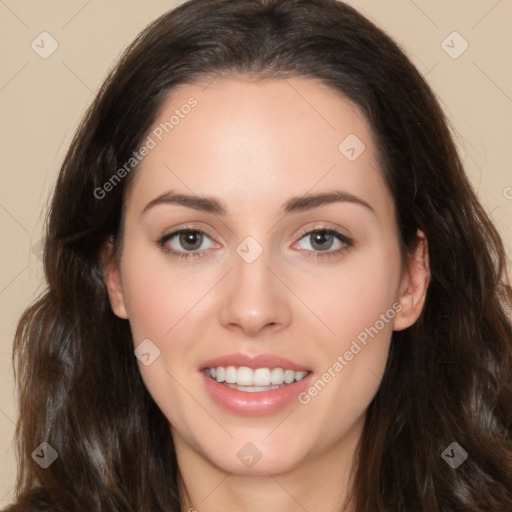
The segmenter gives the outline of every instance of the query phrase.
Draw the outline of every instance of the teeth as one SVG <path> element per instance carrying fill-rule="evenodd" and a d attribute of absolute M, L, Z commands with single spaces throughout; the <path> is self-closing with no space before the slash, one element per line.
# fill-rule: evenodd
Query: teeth
<path fill-rule="evenodd" d="M 232 371 L 234 375 L 234 379 L 233 383 L 243 386 L 253 386 L 254 384 L 253 371 L 246 367 L 239 367 L 237 371 L 235 367 L 229 367 Z"/>
<path fill-rule="evenodd" d="M 226 383 L 234 384 L 237 383 L 237 371 L 236 367 L 232 366 L 228 366 L 225 370 L 225 379 Z"/>
<path fill-rule="evenodd" d="M 270 380 L 271 384 L 275 384 L 280 385 L 284 382 L 284 370 L 280 368 L 276 368 L 272 370 L 272 371 Z"/>
<path fill-rule="evenodd" d="M 218 367 L 216 370 L 216 374 L 215 379 L 220 383 L 224 381 L 225 381 L 225 375 L 226 373 L 224 368 L 222 367 Z M 210 376 L 214 377 L 213 376 L 211 370 L 213 369 L 210 369 Z"/>
<path fill-rule="evenodd" d="M 266 390 L 269 385 L 271 390 L 284 383 L 287 384 L 302 380 L 308 373 L 307 371 L 296 371 L 289 369 L 275 368 L 271 369 L 267 368 L 259 368 L 254 370 L 247 367 L 242 367 L 229 366 L 225 367 L 216 367 L 207 369 L 206 374 L 219 383 L 225 382 L 230 387 L 236 389 L 240 386 L 251 387 L 251 390 L 258 391 Z"/>
<path fill-rule="evenodd" d="M 247 385 L 262 386 L 267 386 L 271 384 L 271 371 L 267 368 L 260 368 L 250 372 L 253 374 L 252 377 L 253 382 Z"/>
<path fill-rule="evenodd" d="M 248 392 L 258 392 L 271 390 L 279 388 L 280 387 L 276 385 L 272 386 L 241 386 L 234 384 L 226 384 L 227 387 L 241 391 Z"/>
<path fill-rule="evenodd" d="M 289 384 L 295 381 L 295 372 L 292 370 L 286 370 L 284 373 L 284 379 L 285 383 Z"/>

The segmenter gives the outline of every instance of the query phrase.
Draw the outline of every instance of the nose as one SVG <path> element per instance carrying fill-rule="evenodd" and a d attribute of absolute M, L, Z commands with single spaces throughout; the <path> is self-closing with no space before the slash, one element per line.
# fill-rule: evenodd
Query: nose
<path fill-rule="evenodd" d="M 234 331 L 238 330 L 248 337 L 255 337 L 263 334 L 276 332 L 287 327 L 291 320 L 291 313 L 289 299 L 289 292 L 283 282 L 275 275 L 280 273 L 273 268 L 265 252 L 250 264 L 234 253 L 234 270 L 227 275 L 228 282 L 225 287 L 219 314 L 220 323 L 226 328 Z"/>

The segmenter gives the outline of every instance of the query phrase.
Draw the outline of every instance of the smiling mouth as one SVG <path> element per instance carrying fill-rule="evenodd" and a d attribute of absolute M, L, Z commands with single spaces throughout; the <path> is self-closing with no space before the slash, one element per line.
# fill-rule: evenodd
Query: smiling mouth
<path fill-rule="evenodd" d="M 301 371 L 296 371 L 289 369 L 284 369 L 279 367 L 273 368 L 264 367 L 254 369 L 242 366 L 238 367 L 234 366 L 219 366 L 205 369 L 204 372 L 208 377 L 218 383 L 235 390 L 247 392 L 260 392 L 278 389 L 299 382 L 311 372 L 303 370 Z"/>

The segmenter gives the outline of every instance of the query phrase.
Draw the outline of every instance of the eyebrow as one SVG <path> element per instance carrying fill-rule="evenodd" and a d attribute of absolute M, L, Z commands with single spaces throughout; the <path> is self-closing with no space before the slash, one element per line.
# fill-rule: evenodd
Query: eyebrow
<path fill-rule="evenodd" d="M 375 213 L 374 209 L 369 203 L 354 195 L 343 191 L 331 191 L 333 192 L 306 195 L 299 197 L 292 198 L 283 205 L 283 210 L 287 213 L 298 212 L 307 210 L 326 205 L 337 202 L 353 203 L 364 207 Z"/>
<path fill-rule="evenodd" d="M 289 199 L 282 207 L 283 213 L 293 213 L 305 211 L 337 202 L 358 204 L 375 213 L 373 207 L 368 203 L 362 199 L 350 193 L 342 191 L 332 191 L 326 193 L 310 194 Z M 222 216 L 227 214 L 227 208 L 223 202 L 211 197 L 192 195 L 180 194 L 170 191 L 162 194 L 149 202 L 144 208 L 142 214 L 146 213 L 150 209 L 158 205 L 172 204 L 184 206 L 189 208 Z"/>

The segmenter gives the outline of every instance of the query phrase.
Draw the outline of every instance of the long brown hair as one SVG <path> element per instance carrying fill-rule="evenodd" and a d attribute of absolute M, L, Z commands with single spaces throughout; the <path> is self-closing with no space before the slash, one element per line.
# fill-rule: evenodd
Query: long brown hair
<path fill-rule="evenodd" d="M 102 273 L 100 250 L 108 238 L 119 241 L 123 202 L 135 170 L 101 199 L 96 193 L 140 146 L 166 97 L 174 87 L 210 76 L 248 73 L 261 78 L 307 77 L 321 81 L 359 106 L 372 127 L 386 181 L 395 199 L 402 246 L 412 248 L 418 228 L 426 234 L 429 246 L 431 280 L 423 313 L 412 327 L 394 334 L 382 384 L 370 405 L 358 451 L 352 491 L 353 504 L 358 512 L 511 511 L 512 507 L 512 328 L 508 314 L 512 305 L 512 292 L 506 276 L 506 256 L 501 240 L 469 184 L 441 108 L 425 80 L 389 36 L 348 5 L 334 0 L 190 0 L 151 23 L 134 41 L 107 78 L 79 128 L 61 167 L 46 225 L 44 266 L 48 287 L 44 294 L 23 314 L 16 333 L 14 359 L 19 396 L 17 502 L 21 510 L 96 511 L 180 511 L 179 472 L 168 422 L 145 388 L 135 359 L 128 321 L 117 318 L 111 310 Z M 453 470 L 440 455 L 454 441 L 468 453 L 467 461 Z M 44 441 L 58 453 L 58 459 L 44 470 L 30 455 Z"/>

